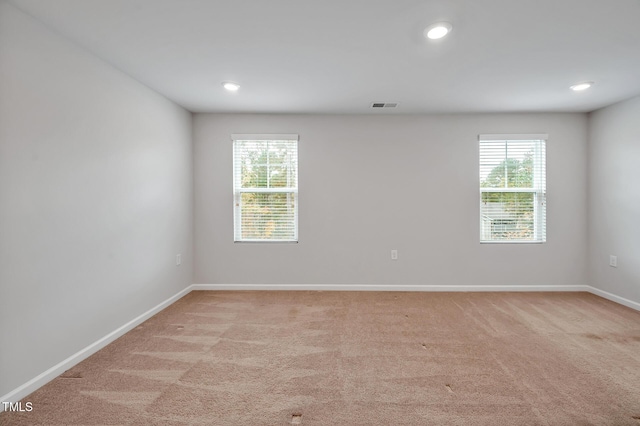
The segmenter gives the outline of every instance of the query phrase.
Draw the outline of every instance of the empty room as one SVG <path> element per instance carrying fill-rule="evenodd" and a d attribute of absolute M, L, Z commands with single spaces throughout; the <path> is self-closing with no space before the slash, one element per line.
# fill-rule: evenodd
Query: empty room
<path fill-rule="evenodd" d="M 640 0 L 323 0 L 0 0 L 0 425 L 640 425 Z"/>

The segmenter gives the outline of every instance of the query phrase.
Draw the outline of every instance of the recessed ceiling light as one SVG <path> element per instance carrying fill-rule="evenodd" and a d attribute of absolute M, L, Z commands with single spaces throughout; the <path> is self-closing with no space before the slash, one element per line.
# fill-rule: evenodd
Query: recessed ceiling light
<path fill-rule="evenodd" d="M 225 89 L 232 92 L 237 92 L 240 87 L 240 85 L 236 83 L 232 82 L 223 82 L 222 84 Z"/>
<path fill-rule="evenodd" d="M 452 25 L 447 22 L 439 22 L 431 25 L 426 28 L 423 33 L 426 38 L 434 40 L 442 38 L 448 34 L 452 29 Z"/>
<path fill-rule="evenodd" d="M 591 82 L 585 82 L 577 84 L 570 86 L 570 88 L 574 91 L 582 91 L 587 89 L 591 87 L 595 83 Z"/>

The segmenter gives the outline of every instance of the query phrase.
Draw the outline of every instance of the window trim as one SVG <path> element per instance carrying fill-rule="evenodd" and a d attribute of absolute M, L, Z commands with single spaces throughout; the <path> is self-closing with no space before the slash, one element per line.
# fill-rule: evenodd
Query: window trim
<path fill-rule="evenodd" d="M 298 148 L 299 137 L 298 134 L 231 134 L 233 157 L 232 171 L 233 175 L 233 215 L 234 219 L 233 230 L 234 243 L 245 244 L 245 243 L 272 244 L 295 244 L 299 242 L 298 221 L 299 212 L 298 195 L 298 183 L 299 179 L 298 172 L 299 153 Z M 236 142 L 240 141 L 287 141 L 296 143 L 295 178 L 295 186 L 270 188 L 246 188 L 238 187 L 238 179 L 241 177 L 236 175 Z M 238 197 L 245 193 L 276 193 L 293 194 L 295 198 L 294 205 L 293 227 L 294 235 L 293 239 L 242 239 L 242 209 L 239 205 Z"/>
<path fill-rule="evenodd" d="M 532 187 L 528 188 L 493 188 L 481 186 L 481 179 L 479 182 L 479 210 L 480 244 L 542 244 L 547 241 L 546 234 L 547 223 L 546 219 L 547 201 L 546 176 L 547 163 L 546 156 L 546 146 L 548 139 L 548 134 L 538 133 L 540 134 L 482 134 L 478 135 L 478 148 L 480 153 L 482 142 L 501 141 L 507 142 L 528 141 L 540 141 L 542 144 L 535 144 L 534 149 L 535 149 L 534 156 L 538 161 L 534 163 L 534 167 L 542 161 L 543 172 L 542 177 L 534 173 Z M 492 240 L 483 239 L 483 226 L 482 193 L 529 193 L 533 194 L 534 218 L 533 222 L 534 224 L 533 239 L 529 240 Z M 482 158 L 478 157 L 478 167 L 482 167 Z M 481 178 L 478 172 L 479 180 Z M 544 209 L 540 207 L 544 205 Z"/>

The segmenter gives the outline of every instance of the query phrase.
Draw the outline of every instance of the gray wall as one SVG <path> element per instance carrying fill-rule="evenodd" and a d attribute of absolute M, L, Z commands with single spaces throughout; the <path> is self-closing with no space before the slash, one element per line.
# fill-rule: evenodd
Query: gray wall
<path fill-rule="evenodd" d="M 192 173 L 191 114 L 59 37 L 11 6 L 0 1 L 0 394 L 2 396 L 192 284 L 193 177 Z M 175 267 L 175 254 L 183 253 L 183 266 Z"/>
<path fill-rule="evenodd" d="M 344 116 L 196 114 L 194 118 L 196 264 L 194 280 L 201 284 L 389 284 L 462 285 L 586 285 L 586 249 L 586 184 L 587 118 L 586 114 L 531 114 L 408 116 Z M 547 155 L 548 207 L 547 242 L 543 244 L 479 244 L 478 133 L 548 133 Z M 296 133 L 300 134 L 299 151 L 299 244 L 233 244 L 232 165 L 231 133 Z M 398 261 L 390 261 L 390 249 L 399 249 Z"/>
<path fill-rule="evenodd" d="M 640 96 L 630 100 L 605 108 L 590 114 L 589 131 L 589 272 L 592 286 L 640 304 Z M 609 267 L 609 255 L 616 255 L 618 259 L 618 268 Z"/>

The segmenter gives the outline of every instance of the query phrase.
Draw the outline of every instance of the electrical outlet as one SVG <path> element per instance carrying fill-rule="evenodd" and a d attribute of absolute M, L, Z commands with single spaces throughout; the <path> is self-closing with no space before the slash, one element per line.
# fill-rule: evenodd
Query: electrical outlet
<path fill-rule="evenodd" d="M 181 254 L 177 254 L 176 257 L 176 266 L 180 266 L 181 264 Z"/>
<path fill-rule="evenodd" d="M 609 266 L 613 267 L 617 267 L 617 256 L 613 255 L 610 255 L 609 258 Z"/>
<path fill-rule="evenodd" d="M 394 260 L 398 260 L 398 250 L 394 250 L 396 249 L 392 250 L 391 251 L 391 259 Z"/>

